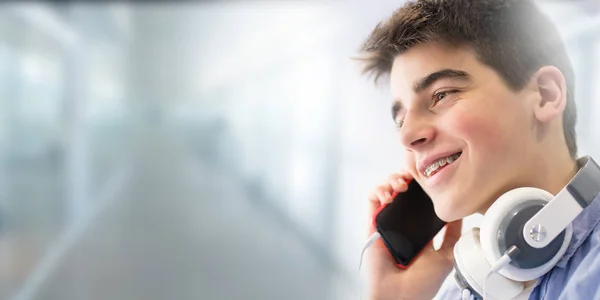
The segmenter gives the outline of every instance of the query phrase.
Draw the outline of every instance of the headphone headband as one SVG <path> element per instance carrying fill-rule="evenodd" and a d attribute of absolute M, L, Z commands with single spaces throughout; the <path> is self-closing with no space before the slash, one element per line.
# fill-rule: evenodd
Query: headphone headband
<path fill-rule="evenodd" d="M 576 174 L 566 187 L 568 190 L 583 208 L 587 207 L 595 198 L 600 192 L 600 167 L 591 157 L 587 156 L 578 160 L 578 162 L 582 167 Z"/>

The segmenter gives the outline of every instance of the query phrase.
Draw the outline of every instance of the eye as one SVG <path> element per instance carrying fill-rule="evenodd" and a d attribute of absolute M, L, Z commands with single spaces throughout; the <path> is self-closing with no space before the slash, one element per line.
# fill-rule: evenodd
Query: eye
<path fill-rule="evenodd" d="M 432 106 L 434 106 L 439 102 L 445 99 L 448 95 L 458 92 L 457 90 L 451 90 L 449 91 L 443 91 L 435 93 L 432 98 Z"/>
<path fill-rule="evenodd" d="M 396 121 L 395 120 L 397 130 L 400 130 L 402 128 L 404 121 L 404 119 L 400 119 Z"/>

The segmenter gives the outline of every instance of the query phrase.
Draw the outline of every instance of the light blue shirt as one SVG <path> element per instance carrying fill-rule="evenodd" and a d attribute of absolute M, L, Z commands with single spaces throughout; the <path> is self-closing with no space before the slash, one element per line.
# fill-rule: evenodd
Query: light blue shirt
<path fill-rule="evenodd" d="M 543 299 L 554 300 L 600 300 L 600 230 L 599 226 L 600 216 L 600 195 L 589 206 L 582 211 L 572 223 L 573 231 L 573 237 L 565 254 L 553 269 L 545 275 L 538 279 L 537 285 L 529 296 L 529 300 L 539 300 Z M 461 300 L 459 288 L 454 285 L 438 294 L 439 300 Z"/>

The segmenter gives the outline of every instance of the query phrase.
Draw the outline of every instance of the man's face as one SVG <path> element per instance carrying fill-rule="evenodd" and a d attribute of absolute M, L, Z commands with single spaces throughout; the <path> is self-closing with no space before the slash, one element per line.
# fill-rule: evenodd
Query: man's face
<path fill-rule="evenodd" d="M 496 72 L 479 61 L 473 52 L 467 49 L 458 49 L 438 44 L 423 44 L 412 48 L 395 59 L 391 72 L 391 90 L 394 100 L 395 121 L 399 126 L 399 134 L 405 150 L 406 165 L 408 170 L 433 200 L 437 215 L 447 222 L 463 218 L 477 212 L 485 211 L 497 197 L 509 189 L 527 182 L 527 177 L 534 173 L 523 169 L 534 156 L 526 154 L 535 139 L 533 132 L 533 113 L 524 100 L 531 92 L 526 89 L 516 92 L 510 89 Z"/>

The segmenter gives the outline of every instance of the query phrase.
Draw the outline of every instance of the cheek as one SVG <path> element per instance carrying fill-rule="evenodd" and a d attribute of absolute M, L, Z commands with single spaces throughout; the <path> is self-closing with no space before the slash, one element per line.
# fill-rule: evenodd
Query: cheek
<path fill-rule="evenodd" d="M 487 156 L 505 151 L 506 148 L 510 130 L 507 130 L 506 125 L 501 122 L 502 118 L 492 109 L 466 109 L 456 110 L 451 118 L 448 119 L 447 133 L 463 141 L 472 153 L 470 155 L 482 156 Z"/>
<path fill-rule="evenodd" d="M 410 151 L 405 150 L 404 153 L 404 169 L 410 173 L 415 179 L 416 177 L 416 161 L 414 153 Z"/>

